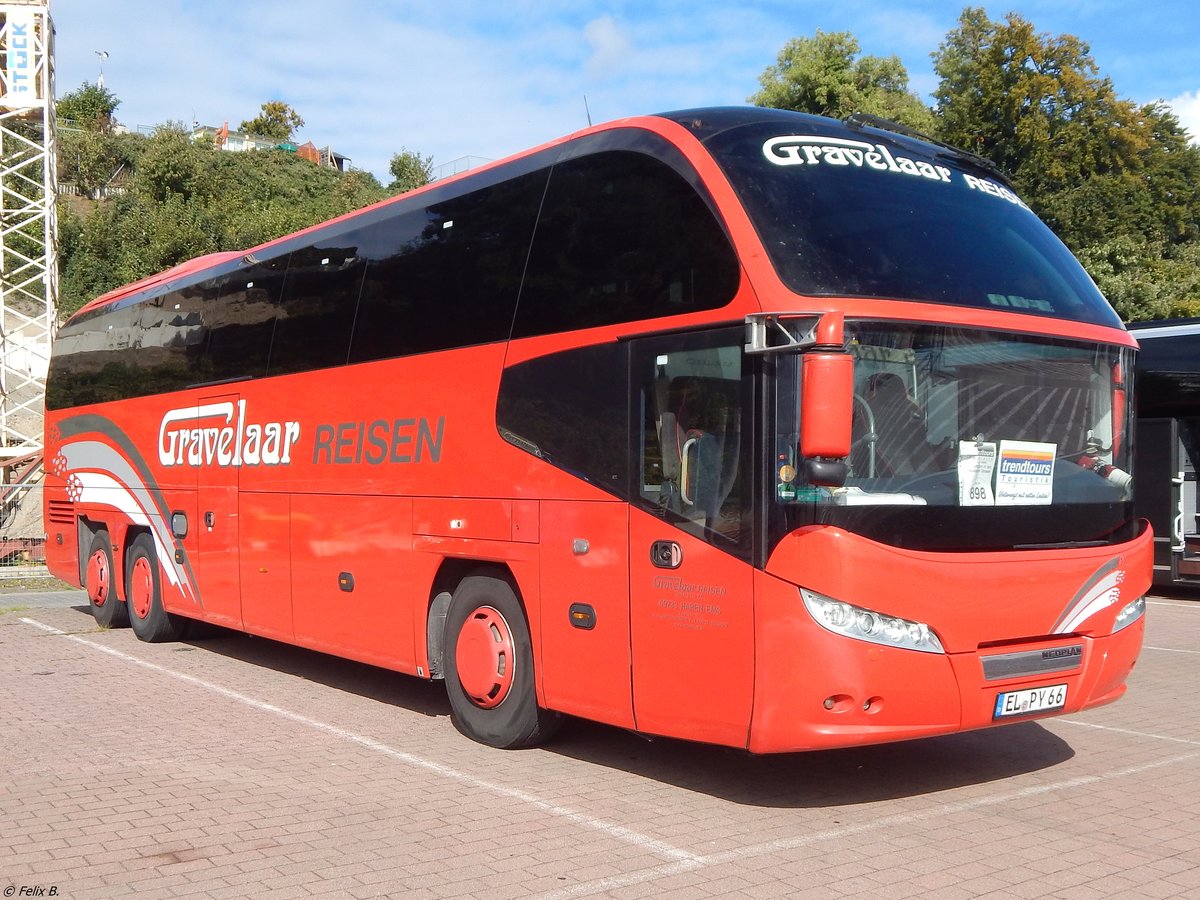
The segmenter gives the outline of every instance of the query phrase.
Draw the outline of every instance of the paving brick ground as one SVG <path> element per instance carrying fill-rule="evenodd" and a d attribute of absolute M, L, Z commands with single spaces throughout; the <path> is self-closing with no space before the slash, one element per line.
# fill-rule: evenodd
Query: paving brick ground
<path fill-rule="evenodd" d="M 1122 702 L 1087 714 L 959 736 L 856 750 L 762 758 L 674 741 L 647 742 L 618 730 L 578 722 L 546 748 L 512 753 L 477 746 L 454 732 L 440 686 L 233 633 L 194 643 L 145 645 L 129 632 L 96 630 L 80 594 L 0 596 L 0 893 L 8 896 L 109 897 L 541 897 L 1062 898 L 1200 896 L 1200 602 L 1157 598 L 1151 602 L 1147 646 Z"/>

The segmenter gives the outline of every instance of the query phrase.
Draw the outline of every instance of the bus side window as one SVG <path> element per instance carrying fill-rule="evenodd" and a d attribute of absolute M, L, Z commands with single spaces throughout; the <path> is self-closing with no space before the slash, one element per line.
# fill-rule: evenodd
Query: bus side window
<path fill-rule="evenodd" d="M 514 339 L 719 308 L 733 301 L 741 275 L 733 249 L 703 197 L 671 165 L 645 153 L 607 150 L 557 164 L 552 171 L 531 252 L 513 328 Z"/>
<path fill-rule="evenodd" d="M 501 436 L 510 443 L 623 499 L 628 499 L 629 438 L 628 391 L 628 344 L 607 343 L 577 348 L 520 363 L 504 370 L 499 390 L 496 419 Z"/>
<path fill-rule="evenodd" d="M 261 377 L 266 374 L 271 339 L 278 311 L 288 257 L 283 255 L 236 271 L 220 280 L 219 303 L 214 303 L 205 316 L 208 333 L 208 341 L 200 371 L 196 380 L 197 384 Z"/>
<path fill-rule="evenodd" d="M 744 391 L 750 382 L 742 378 L 740 346 L 729 346 L 655 354 L 653 375 L 641 383 L 642 425 L 640 440 L 640 494 L 644 505 L 659 512 L 681 528 L 728 550 L 748 551 L 750 510 L 747 469 L 749 428 L 743 428 Z"/>
<path fill-rule="evenodd" d="M 355 363 L 507 340 L 509 336 L 520 280 L 546 178 L 546 170 L 539 170 L 460 196 L 416 208 L 407 207 L 360 230 L 361 250 L 368 262 L 352 336 L 350 362 Z"/>
<path fill-rule="evenodd" d="M 215 292 L 207 282 L 171 292 L 140 304 L 140 353 L 130 353 L 128 358 L 137 363 L 138 375 L 131 377 L 130 396 L 143 395 L 183 388 L 196 381 L 195 373 L 207 336 L 203 315 L 203 307 L 213 299 Z"/>
<path fill-rule="evenodd" d="M 358 254 L 352 234 L 293 251 L 291 255 L 284 284 L 279 316 L 274 329 L 267 373 L 272 376 L 346 364 L 355 312 L 366 266 L 365 261 Z"/>

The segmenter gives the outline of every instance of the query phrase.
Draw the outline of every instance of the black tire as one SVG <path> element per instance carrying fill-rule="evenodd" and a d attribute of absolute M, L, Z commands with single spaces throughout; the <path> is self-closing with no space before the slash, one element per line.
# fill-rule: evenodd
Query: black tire
<path fill-rule="evenodd" d="M 445 636 L 445 683 L 450 702 L 453 724 L 464 735 L 483 744 L 502 749 L 518 749 L 537 745 L 551 737 L 560 723 L 560 715 L 537 707 L 532 652 L 527 619 L 511 583 L 490 575 L 472 575 L 463 579 L 453 594 L 447 613 Z"/>
<path fill-rule="evenodd" d="M 91 612 L 98 625 L 104 628 L 115 628 L 129 626 L 128 610 L 124 602 L 119 598 L 117 589 L 118 581 L 115 573 L 111 541 L 106 530 L 100 530 L 93 536 L 84 568 L 84 587 L 87 593 Z"/>
<path fill-rule="evenodd" d="M 179 640 L 183 635 L 187 620 L 169 613 L 163 608 L 161 597 L 161 576 L 151 536 L 143 532 L 137 535 L 127 548 L 126 554 L 125 577 L 127 603 L 131 628 L 140 640 L 153 643 Z"/>

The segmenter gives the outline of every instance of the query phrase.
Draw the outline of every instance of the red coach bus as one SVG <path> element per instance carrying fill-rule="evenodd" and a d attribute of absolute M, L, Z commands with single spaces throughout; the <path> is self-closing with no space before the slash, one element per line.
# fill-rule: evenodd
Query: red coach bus
<path fill-rule="evenodd" d="M 97 620 L 151 641 L 179 639 L 192 621 L 210 622 L 445 683 L 456 727 L 490 746 L 521 747 L 546 739 L 564 713 L 649 733 L 772 752 L 894 741 L 1077 711 L 1119 698 L 1141 647 L 1152 554 L 1150 529 L 1133 515 L 1129 490 L 1133 341 L 1081 267 L 985 161 L 855 116 L 844 122 L 764 109 L 705 109 L 612 122 L 251 250 L 203 258 L 92 301 L 59 330 L 47 386 L 47 558 L 55 575 L 86 587 Z"/>

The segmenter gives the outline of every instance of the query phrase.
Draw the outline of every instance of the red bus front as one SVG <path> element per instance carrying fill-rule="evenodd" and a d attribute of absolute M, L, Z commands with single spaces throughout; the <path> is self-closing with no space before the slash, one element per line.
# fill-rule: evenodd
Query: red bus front
<path fill-rule="evenodd" d="M 767 314 L 756 318 L 747 350 L 763 353 L 774 478 L 766 505 L 763 567 L 755 582 L 755 687 L 750 749 L 772 751 L 884 741 L 968 729 L 1086 708 L 1119 698 L 1142 643 L 1144 600 L 1150 573 L 1151 535 L 1131 514 L 1130 376 L 1133 343 L 1076 260 L 985 162 L 913 142 L 898 142 L 871 128 L 787 128 L 782 120 L 736 125 L 712 121 L 702 140 L 732 183 L 771 264 L 749 270 Z M 805 336 L 826 310 L 845 317 L 845 350 L 853 360 L 853 388 L 835 401 L 851 408 L 851 435 L 842 475 L 830 479 L 819 438 L 805 434 L 804 418 L 830 397 L 804 397 Z"/>

